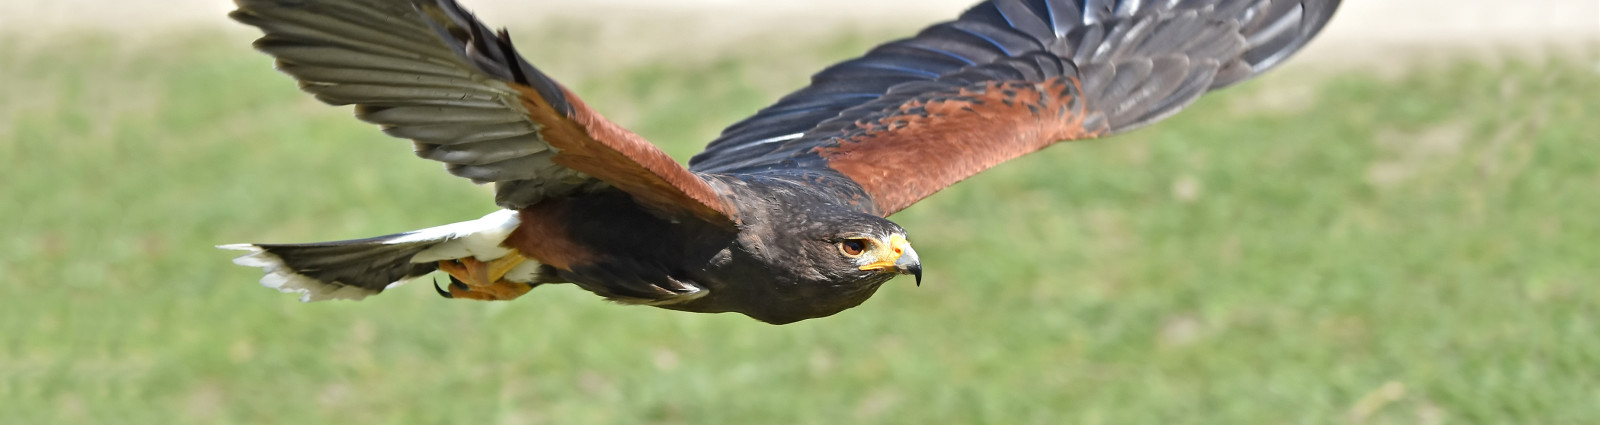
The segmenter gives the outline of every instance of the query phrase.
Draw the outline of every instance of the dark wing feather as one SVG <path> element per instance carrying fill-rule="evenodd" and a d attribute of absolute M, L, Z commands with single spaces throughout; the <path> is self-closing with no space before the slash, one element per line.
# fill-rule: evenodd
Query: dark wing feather
<path fill-rule="evenodd" d="M 566 89 L 521 58 L 504 32 L 494 33 L 452 0 L 236 0 L 238 8 L 229 16 L 266 32 L 255 47 L 277 58 L 277 68 L 299 80 L 302 88 L 328 104 L 354 104 L 359 119 L 380 125 L 388 135 L 414 140 L 417 156 L 446 163 L 448 172 L 481 183 L 496 183 L 498 205 L 517 210 L 552 197 L 610 186 L 628 193 L 643 204 L 670 215 L 690 215 L 720 223 L 729 223 L 723 202 L 706 182 L 640 137 L 601 117 Z"/>
<path fill-rule="evenodd" d="M 862 57 L 835 65 L 814 76 L 812 84 L 728 129 L 690 162 L 692 171 L 726 174 L 803 175 L 815 183 L 817 174 L 842 177 L 826 184 L 856 186 L 873 201 L 860 207 L 876 214 L 890 215 L 939 190 L 990 167 L 1061 141 L 1105 136 L 1141 127 L 1176 113 L 1205 92 L 1245 80 L 1279 64 L 1322 29 L 1340 0 L 1182 0 L 1160 1 L 1066 0 L 991 0 L 966 12 L 956 21 L 935 25 L 913 37 L 879 46 Z"/>

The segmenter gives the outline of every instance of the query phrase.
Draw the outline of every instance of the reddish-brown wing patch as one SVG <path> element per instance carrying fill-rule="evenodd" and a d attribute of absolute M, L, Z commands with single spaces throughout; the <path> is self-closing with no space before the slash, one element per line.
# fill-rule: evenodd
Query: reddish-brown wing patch
<path fill-rule="evenodd" d="M 557 198 L 526 207 L 519 212 L 520 226 L 502 243 L 537 262 L 564 270 L 571 270 L 576 265 L 583 265 L 597 262 L 601 255 L 593 251 L 589 246 L 579 243 L 570 232 L 568 206 L 569 198 Z"/>
<path fill-rule="evenodd" d="M 873 199 L 880 213 L 887 216 L 955 183 L 1008 160 L 1036 151 L 1059 141 L 1092 138 L 1106 131 L 1104 119 L 1086 107 L 1080 96 L 1081 84 L 1076 77 L 1057 77 L 1039 83 L 1022 81 L 998 81 L 945 93 L 922 96 L 902 104 L 897 108 L 858 122 L 835 146 L 818 147 L 817 151 L 831 167 L 858 183 Z"/>
<path fill-rule="evenodd" d="M 544 141 L 560 151 L 553 160 L 558 164 L 581 172 L 601 180 L 631 195 L 642 204 L 666 213 L 687 213 L 713 223 L 732 224 L 730 212 L 712 187 L 643 138 L 611 122 L 595 112 L 565 88 L 561 89 L 572 109 L 571 118 L 556 110 L 533 88 L 517 84 L 510 84 L 522 94 L 523 104 L 532 120 L 540 124 L 539 134 Z"/>

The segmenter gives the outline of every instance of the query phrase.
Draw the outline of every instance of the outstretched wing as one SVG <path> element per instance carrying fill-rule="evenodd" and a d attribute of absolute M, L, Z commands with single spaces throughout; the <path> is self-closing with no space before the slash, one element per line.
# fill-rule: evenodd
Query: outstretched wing
<path fill-rule="evenodd" d="M 355 104 L 358 118 L 380 125 L 388 135 L 414 140 L 417 156 L 446 163 L 448 172 L 481 183 L 496 183 L 498 205 L 516 210 L 552 197 L 610 186 L 626 192 L 642 203 L 668 214 L 686 214 L 721 223 L 729 220 L 721 200 L 707 183 L 640 137 L 603 118 L 567 90 L 521 58 L 504 31 L 495 34 L 452 0 L 236 0 L 238 9 L 229 16 L 266 32 L 254 45 L 277 59 L 278 69 L 298 79 L 302 88 L 330 105 Z"/>
<path fill-rule="evenodd" d="M 837 64 L 814 76 L 812 84 L 730 128 L 690 162 L 692 171 L 727 174 L 804 175 L 808 181 L 857 186 L 872 202 L 861 209 L 887 216 L 978 172 L 1058 142 L 1104 136 L 1134 129 L 1174 114 L 1207 91 L 1237 83 L 1277 65 L 1319 32 L 1337 7 L 1340 0 L 992 0 L 979 4 L 955 21 L 935 25 L 910 38 L 881 45 L 860 58 Z"/>

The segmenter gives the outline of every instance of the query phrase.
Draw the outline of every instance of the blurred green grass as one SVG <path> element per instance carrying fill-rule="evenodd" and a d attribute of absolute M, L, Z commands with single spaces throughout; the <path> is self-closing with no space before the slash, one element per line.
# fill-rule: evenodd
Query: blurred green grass
<path fill-rule="evenodd" d="M 1401 77 L 1291 69 L 1211 96 L 1166 123 L 1112 140 L 1063 145 L 983 174 L 900 214 L 929 267 L 923 288 L 896 281 L 866 305 L 831 318 L 776 328 L 734 315 L 696 315 L 608 304 L 569 286 L 543 288 L 512 304 L 442 301 L 426 287 L 409 286 L 361 303 L 302 304 L 257 285 L 258 271 L 234 266 L 211 245 L 235 242 L 299 242 L 363 237 L 474 218 L 493 209 L 487 193 L 411 156 L 408 145 L 302 95 L 238 34 L 197 32 L 139 44 L 95 33 L 46 42 L 0 39 L 0 318 L 0 423 L 536 423 L 748 424 L 753 423 L 1306 423 L 1580 423 L 1600 415 L 1600 294 L 1594 289 L 1600 272 L 1600 158 L 1595 153 L 1600 86 L 1592 64 L 1565 59 L 1425 65 Z M 811 70 L 861 51 L 879 36 L 849 35 L 818 42 L 771 40 L 687 60 L 656 59 L 615 67 L 587 49 L 581 29 L 569 27 L 521 34 L 540 43 L 528 53 L 598 108 L 685 159 L 722 127 L 799 85 Z"/>

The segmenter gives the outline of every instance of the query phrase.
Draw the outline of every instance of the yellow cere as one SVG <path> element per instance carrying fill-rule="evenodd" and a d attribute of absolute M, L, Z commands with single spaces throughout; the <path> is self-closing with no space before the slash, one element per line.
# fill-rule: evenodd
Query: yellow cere
<path fill-rule="evenodd" d="M 874 245 L 874 248 L 870 251 L 876 259 L 874 262 L 860 267 L 861 270 L 878 270 L 895 269 L 897 260 L 909 249 L 910 245 L 903 235 L 892 235 L 887 244 L 878 243 Z"/>

